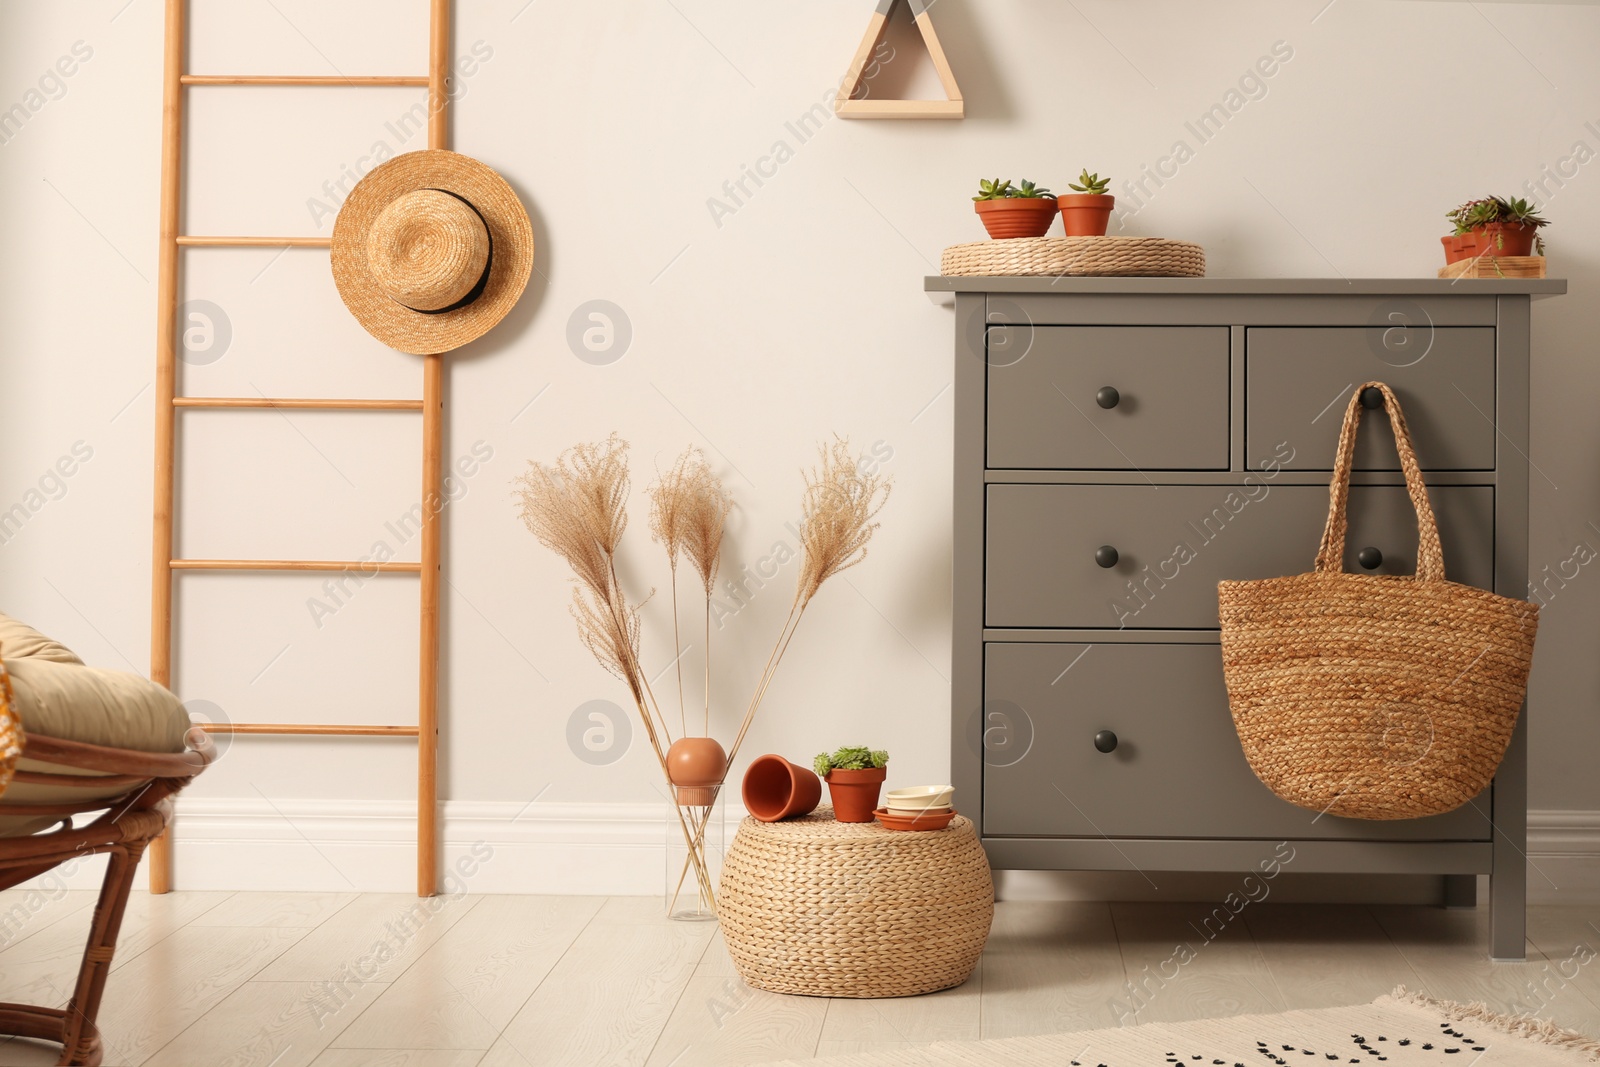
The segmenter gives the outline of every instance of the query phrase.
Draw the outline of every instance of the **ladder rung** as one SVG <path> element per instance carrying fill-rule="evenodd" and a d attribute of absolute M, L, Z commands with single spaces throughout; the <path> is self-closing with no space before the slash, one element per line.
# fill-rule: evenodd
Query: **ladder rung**
<path fill-rule="evenodd" d="M 180 84 L 192 86 L 253 85 L 366 87 L 401 86 L 428 87 L 429 79 L 425 76 L 349 76 L 249 75 L 209 75 L 187 74 L 180 77 Z"/>
<path fill-rule="evenodd" d="M 171 559 L 168 564 L 175 570 L 334 571 L 421 573 L 420 562 L 388 561 L 245 560 L 238 559 Z"/>
<path fill-rule="evenodd" d="M 417 726 L 370 725 L 290 724 L 247 724 L 241 723 L 221 724 L 201 723 L 201 728 L 208 733 L 224 734 L 295 735 L 373 736 L 414 737 L 421 735 Z"/>
<path fill-rule="evenodd" d="M 256 236 L 207 236 L 181 235 L 175 238 L 178 246 L 199 247 L 306 247 L 327 248 L 331 247 L 331 237 L 278 237 Z"/>
<path fill-rule="evenodd" d="M 173 406 L 181 408 L 271 408 L 329 410 L 377 410 L 420 411 L 424 408 L 422 400 L 398 399 L 340 399 L 306 398 L 228 397 L 174 397 Z"/>

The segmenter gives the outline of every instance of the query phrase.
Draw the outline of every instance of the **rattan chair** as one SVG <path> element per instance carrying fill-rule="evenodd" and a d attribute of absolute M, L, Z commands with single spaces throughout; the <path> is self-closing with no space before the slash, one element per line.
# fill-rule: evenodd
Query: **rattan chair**
<path fill-rule="evenodd" d="M 28 735 L 14 783 L 58 788 L 60 793 L 79 794 L 75 799 L 33 802 L 0 798 L 0 817 L 60 820 L 56 827 L 22 836 L 0 837 L 0 889 L 10 888 L 68 861 L 96 854 L 107 854 L 108 863 L 72 996 L 63 1009 L 0 1002 L 0 1034 L 61 1043 L 61 1065 L 99 1065 L 103 1056 L 101 1037 L 95 1022 L 139 860 L 146 846 L 163 832 L 173 813 L 172 797 L 216 757 L 209 737 L 197 728 L 189 732 L 186 752 L 152 753 Z M 83 826 L 74 827 L 72 816 L 104 812 Z"/>

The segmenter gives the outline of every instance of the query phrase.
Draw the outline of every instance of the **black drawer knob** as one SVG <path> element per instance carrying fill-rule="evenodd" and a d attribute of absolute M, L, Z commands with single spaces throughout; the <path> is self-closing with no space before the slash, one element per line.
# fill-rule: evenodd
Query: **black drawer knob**
<path fill-rule="evenodd" d="M 1102 753 L 1109 753 L 1115 750 L 1118 744 L 1118 736 L 1111 730 L 1101 730 L 1094 736 L 1094 744 L 1097 750 Z"/>
<path fill-rule="evenodd" d="M 1360 550 L 1357 555 L 1357 561 L 1361 567 L 1367 570 L 1375 570 L 1383 563 L 1383 555 L 1378 548 L 1369 546 Z"/>
<path fill-rule="evenodd" d="M 1116 407 L 1120 401 L 1120 392 L 1115 388 L 1108 385 L 1099 389 L 1096 395 L 1096 402 L 1102 409 L 1111 409 Z"/>
<path fill-rule="evenodd" d="M 1115 547 L 1108 545 L 1102 545 L 1095 552 L 1095 562 L 1102 568 L 1112 568 L 1116 566 L 1119 560 L 1119 553 Z"/>
<path fill-rule="evenodd" d="M 1362 390 L 1360 399 L 1363 407 L 1369 410 L 1375 410 L 1384 407 L 1384 394 L 1376 387 L 1368 386 Z"/>

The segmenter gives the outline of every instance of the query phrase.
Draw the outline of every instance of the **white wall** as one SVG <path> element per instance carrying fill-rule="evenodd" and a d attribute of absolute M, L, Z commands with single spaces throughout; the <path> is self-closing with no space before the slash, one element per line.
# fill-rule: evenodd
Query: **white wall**
<path fill-rule="evenodd" d="M 453 145 L 499 168 L 527 200 L 539 244 L 536 276 L 511 320 L 451 361 L 448 457 L 493 450 L 447 513 L 443 795 L 454 803 L 649 804 L 659 777 L 641 737 L 617 763 L 592 767 L 568 750 L 568 720 L 584 702 L 625 696 L 576 644 L 562 568 L 516 522 L 508 483 L 527 461 L 617 429 L 633 443 L 636 475 L 629 581 L 640 594 L 654 584 L 645 659 L 667 665 L 665 570 L 645 530 L 642 491 L 653 469 L 691 441 L 707 449 L 739 499 L 727 569 L 766 557 L 799 510 L 799 468 L 831 431 L 887 453 L 897 489 L 867 564 L 824 589 L 790 653 L 746 750 L 796 757 L 857 739 L 893 749 L 897 781 L 946 777 L 951 317 L 920 292 L 942 246 L 982 236 L 968 198 L 979 176 L 1031 177 L 1060 190 L 1084 165 L 1123 181 L 1187 141 L 1193 153 L 1126 229 L 1202 241 L 1217 276 L 1432 276 L 1446 207 L 1489 190 L 1515 193 L 1582 143 L 1600 151 L 1600 10 L 1593 5 L 1340 1 L 1145 3 L 943 0 L 934 14 L 969 105 L 963 123 L 824 122 L 804 143 L 787 127 L 832 90 L 867 20 L 868 0 L 779 5 L 690 0 L 571 4 L 544 0 L 459 0 L 455 53 L 478 58 L 461 76 Z M 0 5 L 0 107 L 41 105 L 0 147 L 0 510 L 20 500 L 80 440 L 94 455 L 0 547 L 1 607 L 62 638 L 96 664 L 146 669 L 161 10 L 157 0 Z M 415 416 L 183 414 L 181 552 L 188 555 L 360 556 L 377 539 L 415 553 L 383 525 L 415 502 Z M 410 722 L 414 716 L 415 579 L 374 580 L 318 626 L 307 605 L 321 583 L 288 576 L 180 577 L 177 691 L 237 720 Z M 420 147 L 398 124 L 422 90 L 192 90 L 187 230 L 198 233 L 327 234 L 340 177 L 373 153 Z M 189 393 L 417 396 L 419 363 L 372 342 L 341 308 L 320 250 L 189 252 L 184 297 L 220 306 L 233 334 L 221 359 L 183 372 Z M 1571 279 L 1574 295 L 1535 307 L 1533 571 L 1568 560 L 1578 540 L 1600 547 L 1600 421 L 1592 417 L 1600 164 L 1584 165 L 1549 201 L 1553 271 Z M 426 41 L 422 1 L 196 0 L 192 69 L 216 73 L 422 73 Z M 1597 810 L 1600 581 L 1585 567 L 1548 605 L 1535 676 L 1533 807 Z M 400 741 L 243 739 L 192 791 L 205 802 L 402 801 L 412 795 L 414 746 Z M 792 563 L 715 637 L 715 723 L 729 734 L 789 602 Z M 614 302 L 631 323 L 632 344 L 608 366 L 581 361 L 568 344 L 569 319 L 591 300 Z M 1216 138 L 1202 145 L 1183 125 L 1220 100 L 1278 41 L 1294 52 Z M 793 156 L 737 206 L 722 191 L 782 141 Z M 36 98 L 26 94 L 78 42 L 93 55 Z M 1494 75 L 1463 75 L 1469 56 L 1490 57 Z"/>

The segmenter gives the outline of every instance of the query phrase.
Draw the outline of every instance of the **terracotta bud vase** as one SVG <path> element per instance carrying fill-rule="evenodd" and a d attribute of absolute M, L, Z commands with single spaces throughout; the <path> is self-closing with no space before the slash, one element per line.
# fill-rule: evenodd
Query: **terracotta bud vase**
<path fill-rule="evenodd" d="M 836 769 L 830 771 L 826 778 L 836 821 L 851 823 L 864 823 L 873 821 L 882 785 L 886 777 L 886 768 L 871 768 L 856 770 Z"/>
<path fill-rule="evenodd" d="M 723 782 L 727 771 L 727 757 L 724 749 L 715 739 L 707 737 L 683 737 L 672 743 L 667 754 L 667 774 L 675 788 L 678 804 L 690 806 L 709 806 L 715 803 L 718 789 Z"/>
<path fill-rule="evenodd" d="M 1034 238 L 1044 236 L 1052 225 L 1057 211 L 1057 199 L 1053 197 L 1018 197 L 974 201 L 974 208 L 992 239 Z"/>
<path fill-rule="evenodd" d="M 811 769 L 797 765 L 776 754 L 766 754 L 753 761 L 744 776 L 741 793 L 744 806 L 751 816 L 761 822 L 773 822 L 808 814 L 818 805 L 821 795 L 821 781 Z"/>
<path fill-rule="evenodd" d="M 1105 236 L 1116 198 L 1109 194 L 1063 194 L 1058 197 L 1064 232 L 1068 237 Z"/>

